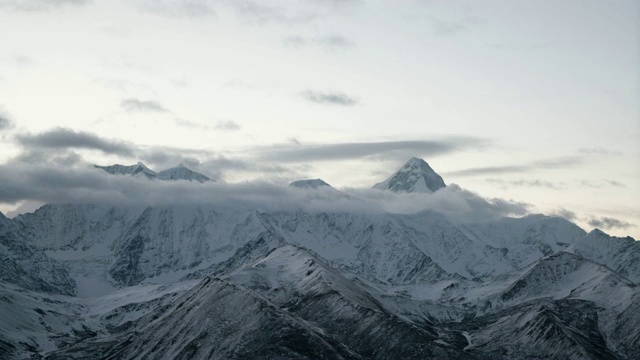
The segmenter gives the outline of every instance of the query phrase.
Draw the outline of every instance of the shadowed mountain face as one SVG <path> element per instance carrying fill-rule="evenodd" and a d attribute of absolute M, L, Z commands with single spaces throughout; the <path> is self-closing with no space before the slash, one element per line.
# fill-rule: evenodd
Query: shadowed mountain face
<path fill-rule="evenodd" d="M 428 193 L 434 192 L 446 186 L 441 176 L 436 173 L 424 160 L 417 158 L 412 158 L 406 163 L 395 173 L 389 178 L 383 182 L 377 184 L 372 188 L 383 190 L 389 190 L 394 192 L 415 193 L 413 192 Z"/>
<path fill-rule="evenodd" d="M 113 207 L 86 205 L 48 205 L 12 220 L 0 215 L 0 358 L 16 359 L 44 356 L 48 359 L 199 359 L 222 358 L 279 359 L 519 359 L 542 358 L 583 359 L 637 359 L 640 354 L 640 266 L 640 244 L 633 239 L 611 237 L 597 229 L 589 233 L 561 218 L 538 215 L 461 224 L 437 212 L 401 214 L 337 211 L 239 209 L 222 204 L 139 207 Z M 395 184 L 411 191 L 426 188 L 428 164 L 414 158 L 398 174 L 411 174 Z M 296 193 L 352 201 L 320 179 L 292 182 Z M 196 176 L 180 168 L 165 177 L 198 181 Z M 114 168 L 124 175 L 144 174 L 146 167 Z"/>

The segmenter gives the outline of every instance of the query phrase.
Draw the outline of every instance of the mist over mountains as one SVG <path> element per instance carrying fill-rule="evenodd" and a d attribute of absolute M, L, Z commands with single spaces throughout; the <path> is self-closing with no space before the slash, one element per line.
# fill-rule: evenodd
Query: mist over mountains
<path fill-rule="evenodd" d="M 2 196 L 28 194 L 50 204 L 11 219 L 0 215 L 0 358 L 88 359 L 333 358 L 366 359 L 468 359 L 591 358 L 634 359 L 640 356 L 640 288 L 640 244 L 631 238 L 612 237 L 597 229 L 587 232 L 564 218 L 528 213 L 526 204 L 482 197 L 444 181 L 423 159 L 412 158 L 388 179 L 370 189 L 335 189 L 321 179 L 301 180 L 286 186 L 267 183 L 224 184 L 181 166 L 157 173 L 142 164 L 105 166 L 81 170 L 29 169 L 3 176 Z M 40 190 L 28 189 L 47 177 L 52 185 Z"/>

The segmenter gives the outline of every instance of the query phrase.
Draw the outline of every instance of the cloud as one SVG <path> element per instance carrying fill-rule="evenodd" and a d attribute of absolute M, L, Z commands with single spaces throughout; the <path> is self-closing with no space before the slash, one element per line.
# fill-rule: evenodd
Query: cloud
<path fill-rule="evenodd" d="M 355 47 L 355 42 L 345 36 L 339 35 L 330 35 L 318 37 L 305 37 L 297 35 L 285 37 L 284 41 L 285 45 L 296 48 L 301 48 L 311 46 L 321 47 L 330 50 L 347 49 Z"/>
<path fill-rule="evenodd" d="M 549 215 L 554 216 L 558 216 L 566 219 L 572 221 L 578 220 L 579 218 L 577 214 L 573 211 L 567 209 L 561 208 L 554 211 Z"/>
<path fill-rule="evenodd" d="M 613 180 L 609 180 L 605 179 L 604 182 L 608 184 L 615 187 L 622 187 L 622 188 L 626 187 L 626 185 L 617 181 Z"/>
<path fill-rule="evenodd" d="M 455 20 L 447 20 L 431 18 L 430 21 L 433 27 L 433 32 L 435 36 L 446 37 L 453 36 L 471 31 L 479 26 L 483 25 L 486 21 L 482 19 L 475 17 L 466 17 L 466 18 Z"/>
<path fill-rule="evenodd" d="M 219 121 L 215 124 L 214 129 L 218 130 L 229 131 L 233 131 L 240 130 L 241 126 L 237 123 L 233 121 L 229 120 L 227 121 Z"/>
<path fill-rule="evenodd" d="M 625 229 L 634 225 L 630 223 L 623 220 L 621 220 L 609 217 L 601 217 L 597 218 L 593 218 L 587 222 L 592 226 L 597 228 L 610 229 Z"/>
<path fill-rule="evenodd" d="M 331 91 L 327 92 L 311 90 L 307 90 L 300 93 L 303 98 L 311 102 L 319 104 L 327 105 L 354 106 L 359 102 L 356 99 L 344 93 L 340 92 L 333 92 Z"/>
<path fill-rule="evenodd" d="M 344 143 L 304 145 L 290 144 L 255 148 L 254 150 L 248 152 L 261 160 L 280 162 L 301 162 L 358 159 L 376 156 L 381 158 L 406 160 L 412 156 L 435 156 L 454 152 L 466 149 L 478 149 L 487 146 L 488 142 L 477 138 L 448 138 L 437 140 L 409 141 L 366 142 L 358 143 Z"/>
<path fill-rule="evenodd" d="M 601 155 L 605 156 L 614 155 L 620 155 L 623 153 L 622 152 L 605 148 L 601 147 L 595 147 L 591 148 L 582 148 L 578 149 L 578 152 L 582 154 L 591 155 Z"/>
<path fill-rule="evenodd" d="M 88 4 L 92 2 L 92 0 L 0 0 L 0 8 L 4 8 L 16 11 L 48 11 L 66 7 L 80 6 Z"/>
<path fill-rule="evenodd" d="M 13 122 L 10 118 L 8 114 L 4 113 L 0 108 L 0 131 L 1 131 L 9 129 L 13 127 Z"/>
<path fill-rule="evenodd" d="M 236 122 L 231 120 L 225 121 L 221 120 L 216 122 L 213 126 L 187 120 L 176 118 L 175 121 L 177 125 L 190 128 L 205 130 L 233 131 L 241 130 L 241 125 Z"/>
<path fill-rule="evenodd" d="M 127 99 L 123 99 L 120 104 L 123 109 L 129 112 L 170 112 L 162 104 L 156 101 L 148 100 L 141 100 L 133 98 L 129 98 Z"/>
<path fill-rule="evenodd" d="M 584 187 L 593 188 L 597 189 L 607 187 L 615 187 L 624 188 L 627 186 L 626 185 L 617 181 L 605 179 L 601 181 L 580 180 L 579 184 Z"/>
<path fill-rule="evenodd" d="M 289 6 L 284 7 L 276 5 L 265 5 L 266 2 L 258 2 L 247 0 L 233 0 L 227 3 L 236 13 L 243 18 L 252 22 L 263 25 L 271 23 L 276 23 L 289 25 L 306 24 L 320 17 L 320 14 L 300 6 L 295 7 Z"/>
<path fill-rule="evenodd" d="M 452 176 L 472 176 L 496 174 L 517 173 L 523 173 L 536 170 L 553 169 L 564 168 L 578 165 L 584 162 L 583 157 L 574 156 L 570 157 L 565 157 L 554 159 L 541 160 L 521 165 L 493 166 L 489 167 L 481 167 L 471 168 L 447 172 L 443 175 Z"/>
<path fill-rule="evenodd" d="M 133 145 L 119 141 L 105 139 L 91 133 L 79 131 L 78 132 L 65 128 L 56 128 L 36 135 L 30 134 L 21 134 L 16 137 L 19 143 L 28 149 L 84 149 L 99 150 L 108 154 L 112 154 L 130 156 L 134 155 L 135 149 Z"/>
<path fill-rule="evenodd" d="M 54 164 L 58 166 L 67 167 L 76 166 L 84 163 L 82 156 L 75 152 L 67 149 L 56 150 L 46 149 L 48 150 L 36 149 L 31 149 L 22 152 L 15 157 L 10 159 L 8 163 L 11 164 L 30 164 L 34 165 L 43 164 Z"/>
<path fill-rule="evenodd" d="M 533 180 L 524 179 L 514 180 L 506 180 L 500 179 L 490 178 L 485 180 L 486 181 L 499 187 L 505 189 L 512 187 L 533 187 L 553 189 L 557 190 L 564 188 L 564 183 L 554 183 L 547 181 L 537 179 Z"/>
<path fill-rule="evenodd" d="M 19 203 L 23 202 L 96 204 L 112 206 L 211 205 L 227 210 L 240 207 L 247 207 L 263 211 L 274 210 L 298 210 L 371 213 L 414 213 L 424 211 L 432 211 L 442 213 L 459 222 L 471 222 L 486 221 L 510 214 L 523 215 L 527 213 L 529 205 L 513 201 L 497 199 L 484 199 L 478 195 L 453 185 L 431 194 L 399 194 L 376 190 L 346 190 L 342 193 L 334 191 L 313 194 L 286 186 L 263 182 L 245 182 L 237 184 L 213 183 L 169 182 L 157 181 L 140 177 L 112 176 L 93 168 L 63 168 L 47 165 L 37 166 L 21 164 L 13 165 L 0 165 L 0 203 Z"/>
<path fill-rule="evenodd" d="M 214 1 L 200 0 L 148 0 L 143 2 L 140 8 L 143 11 L 155 14 L 168 16 L 194 18 L 215 16 L 216 12 L 214 8 Z"/>

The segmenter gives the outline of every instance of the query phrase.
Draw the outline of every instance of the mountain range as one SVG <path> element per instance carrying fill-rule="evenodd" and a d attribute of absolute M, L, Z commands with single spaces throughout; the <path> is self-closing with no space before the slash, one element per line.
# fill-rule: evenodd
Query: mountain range
<path fill-rule="evenodd" d="M 587 232 L 564 218 L 540 215 L 461 222 L 435 210 L 406 214 L 335 210 L 237 208 L 215 203 L 209 204 L 117 207 L 94 204 L 47 205 L 12 219 L 0 216 L 0 359 L 201 359 L 236 358 L 269 359 L 507 359 L 553 358 L 566 359 L 640 359 L 640 243 L 633 239 L 613 237 L 597 229 Z M 422 159 L 412 158 L 387 180 L 373 187 L 378 190 L 402 193 L 432 193 L 447 187 L 441 177 Z M 208 181 L 183 166 L 156 173 L 140 163 L 130 167 L 117 165 L 100 168 L 111 174 L 141 176 L 163 180 Z M 294 181 L 290 186 L 298 191 L 339 193 L 323 180 Z"/>

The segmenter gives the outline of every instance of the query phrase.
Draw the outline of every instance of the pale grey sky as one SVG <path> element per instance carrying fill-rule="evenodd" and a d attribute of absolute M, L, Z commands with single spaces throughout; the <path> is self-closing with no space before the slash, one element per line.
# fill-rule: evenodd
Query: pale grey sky
<path fill-rule="evenodd" d="M 411 156 L 424 157 L 445 180 L 489 198 L 511 199 L 533 205 L 532 211 L 568 216 L 588 230 L 596 225 L 614 234 L 640 237 L 640 34 L 640 3 L 634 0 L 490 1 L 403 0 L 399 1 L 335 0 L 283 1 L 173 0 L 0 0 L 0 145 L 0 165 L 55 164 L 69 168 L 87 163 L 133 163 L 139 159 L 157 170 L 180 162 L 231 183 L 254 179 L 282 182 L 305 177 L 320 177 L 337 187 L 368 187 L 385 178 Z M 20 204 L 4 202 L 0 207 L 4 213 Z"/>

